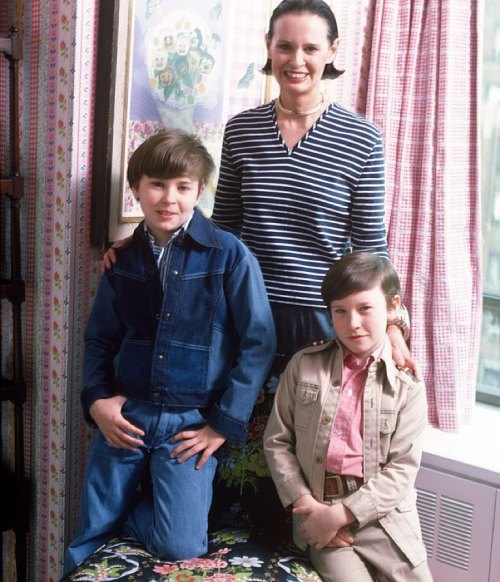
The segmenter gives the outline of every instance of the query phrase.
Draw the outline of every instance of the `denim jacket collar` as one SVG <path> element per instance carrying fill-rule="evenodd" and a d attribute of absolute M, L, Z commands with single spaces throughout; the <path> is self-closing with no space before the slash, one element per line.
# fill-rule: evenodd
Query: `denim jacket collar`
<path fill-rule="evenodd" d="M 187 236 L 199 244 L 206 247 L 221 248 L 221 244 L 216 235 L 217 231 L 213 224 L 207 221 L 199 209 L 195 208 L 191 219 L 185 232 L 181 232 L 177 238 L 180 242 L 184 242 L 185 237 Z M 147 232 L 144 227 L 144 220 L 135 231 L 134 236 L 140 236 L 149 244 Z"/>

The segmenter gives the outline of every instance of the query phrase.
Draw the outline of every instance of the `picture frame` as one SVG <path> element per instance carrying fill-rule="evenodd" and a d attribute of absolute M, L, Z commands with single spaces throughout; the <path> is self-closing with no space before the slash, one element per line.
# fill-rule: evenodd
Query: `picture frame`
<path fill-rule="evenodd" d="M 142 219 L 142 213 L 126 182 L 126 167 L 132 151 L 150 134 L 162 128 L 181 129 L 200 137 L 218 166 L 224 125 L 229 115 L 228 104 L 233 107 L 235 99 L 228 97 L 232 75 L 229 69 L 231 48 L 237 40 L 238 24 L 233 22 L 235 3 L 230 0 L 220 0 L 202 3 L 197 0 L 184 0 L 180 9 L 177 0 L 108 0 L 99 4 L 99 30 L 109 32 L 99 34 L 96 92 L 91 221 L 91 244 L 103 248 L 111 241 L 128 236 Z M 217 175 L 207 187 L 199 206 L 210 215 L 214 195 Z"/>

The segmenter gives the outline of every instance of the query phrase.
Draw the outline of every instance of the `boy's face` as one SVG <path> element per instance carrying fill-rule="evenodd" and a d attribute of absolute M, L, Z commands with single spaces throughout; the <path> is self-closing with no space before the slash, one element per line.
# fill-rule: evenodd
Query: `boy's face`
<path fill-rule="evenodd" d="M 187 221 L 198 202 L 203 189 L 198 179 L 192 176 L 185 175 L 174 178 L 155 178 L 143 175 L 137 188 L 132 188 L 133 195 L 139 200 L 141 208 L 144 214 L 146 224 L 155 238 L 157 244 L 164 245 L 177 230 Z"/>
<path fill-rule="evenodd" d="M 332 301 L 330 308 L 333 324 L 338 338 L 346 348 L 360 359 L 364 361 L 382 342 L 386 332 L 388 315 L 399 306 L 400 299 L 398 295 L 393 298 L 391 307 L 387 308 L 387 301 L 379 284 L 371 289 L 351 294 L 342 299 Z"/>

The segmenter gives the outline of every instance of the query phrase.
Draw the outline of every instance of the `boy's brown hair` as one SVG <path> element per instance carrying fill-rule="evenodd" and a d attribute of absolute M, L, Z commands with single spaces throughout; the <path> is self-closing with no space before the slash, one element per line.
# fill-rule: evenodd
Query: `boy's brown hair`
<path fill-rule="evenodd" d="M 330 307 L 332 301 L 343 299 L 351 294 L 371 289 L 379 284 L 385 296 L 387 304 L 389 307 L 393 298 L 400 295 L 400 281 L 396 271 L 389 260 L 369 252 L 354 252 L 346 255 L 331 265 L 322 282 L 321 293 L 326 306 Z"/>
<path fill-rule="evenodd" d="M 187 133 L 178 130 L 172 131 L 163 130 L 147 138 L 133 153 L 129 161 L 127 171 L 127 180 L 131 188 L 137 188 L 142 177 L 169 179 L 187 175 L 198 178 L 201 184 L 206 185 L 215 167 L 212 157 L 199 139 Z"/>

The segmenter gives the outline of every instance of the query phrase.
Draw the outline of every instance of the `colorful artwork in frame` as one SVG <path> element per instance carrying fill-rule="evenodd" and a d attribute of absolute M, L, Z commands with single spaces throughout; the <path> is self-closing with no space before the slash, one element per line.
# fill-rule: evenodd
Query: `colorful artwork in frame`
<path fill-rule="evenodd" d="M 215 159 L 219 157 L 225 116 L 224 103 L 224 82 L 226 72 L 231 14 L 234 3 L 229 1 L 200 2 L 196 0 L 184 0 L 181 5 L 177 0 L 137 0 L 131 2 L 128 80 L 129 92 L 126 105 L 127 119 L 125 128 L 128 138 L 125 142 L 123 155 L 125 159 L 149 134 L 162 127 L 182 129 L 200 135 Z M 124 222 L 138 222 L 142 217 L 140 209 L 124 179 L 121 189 L 120 219 Z M 202 205 L 210 206 L 215 186 L 209 183 L 208 199 L 202 200 Z"/>
<path fill-rule="evenodd" d="M 98 51 L 94 140 L 91 239 L 93 245 L 104 247 L 111 241 L 128 236 L 142 218 L 142 214 L 126 183 L 126 167 L 131 153 L 151 134 L 162 128 L 180 128 L 198 136 L 211 153 L 218 169 L 225 123 L 235 113 L 259 105 L 265 95 L 266 76 L 260 73 L 266 57 L 264 38 L 266 22 L 269 16 L 270 0 L 184 0 L 181 4 L 176 0 L 105 0 L 99 7 L 99 29 L 108 33 L 98 35 Z M 207 215 L 211 215 L 218 176 L 216 172 L 204 193 L 199 205 Z"/>

